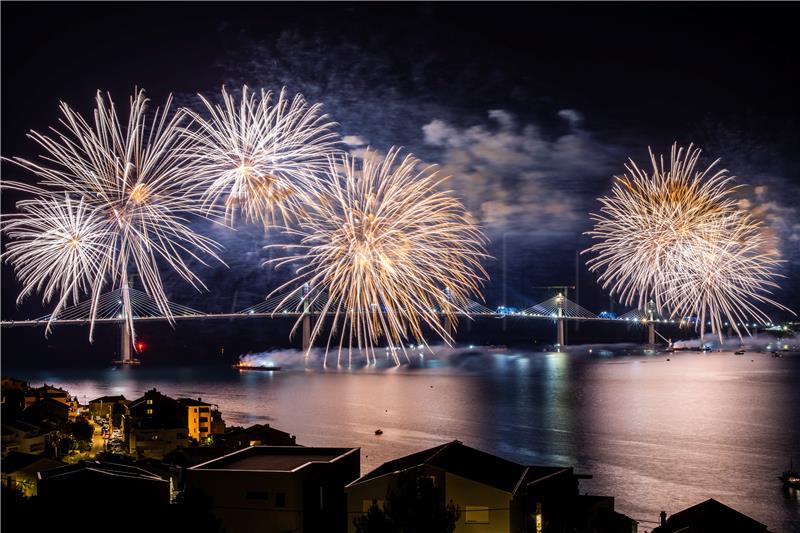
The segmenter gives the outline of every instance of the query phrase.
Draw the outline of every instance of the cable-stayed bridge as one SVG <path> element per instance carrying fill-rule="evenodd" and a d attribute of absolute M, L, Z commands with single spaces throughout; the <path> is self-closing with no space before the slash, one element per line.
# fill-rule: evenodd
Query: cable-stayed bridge
<path fill-rule="evenodd" d="M 136 322 L 262 318 L 294 317 L 302 318 L 303 334 L 303 348 L 308 349 L 311 345 L 310 333 L 311 327 L 310 318 L 314 316 L 331 315 L 337 311 L 335 305 L 329 305 L 327 294 L 304 285 L 282 295 L 272 296 L 259 303 L 236 312 L 224 313 L 210 313 L 171 302 L 167 303 L 169 317 L 152 297 L 141 291 L 131 288 L 119 288 L 100 295 L 94 305 L 94 323 L 126 323 L 123 291 L 127 291 L 131 312 L 131 320 Z M 558 346 L 564 346 L 566 342 L 565 326 L 568 321 L 593 321 L 615 323 L 639 324 L 649 327 L 649 344 L 655 344 L 656 324 L 693 324 L 692 318 L 683 319 L 661 316 L 651 302 L 644 310 L 634 309 L 620 316 L 603 312 L 598 315 L 570 300 L 561 293 L 520 311 L 515 308 L 503 307 L 492 309 L 478 302 L 470 300 L 458 301 L 449 297 L 449 292 L 445 291 L 454 314 L 458 316 L 529 320 L 550 320 L 556 323 Z M 1 321 L 0 326 L 7 327 L 62 325 L 84 325 L 90 323 L 92 315 L 92 300 L 86 300 L 62 309 L 55 315 L 49 314 L 31 320 Z M 122 350 L 123 360 L 130 359 L 130 338 L 126 333 L 128 328 L 123 327 Z M 773 327 L 773 323 L 765 324 L 738 324 L 736 325 L 757 328 Z M 374 304 L 377 311 L 383 309 L 379 304 Z M 441 309 L 435 309 L 437 313 L 444 314 Z"/>

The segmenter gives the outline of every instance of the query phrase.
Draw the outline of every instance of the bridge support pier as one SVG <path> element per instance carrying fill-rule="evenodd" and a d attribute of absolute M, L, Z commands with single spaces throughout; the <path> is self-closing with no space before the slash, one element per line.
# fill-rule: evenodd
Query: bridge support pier
<path fill-rule="evenodd" d="M 562 317 L 557 320 L 557 339 L 559 350 L 562 350 L 566 345 L 565 325 L 565 321 Z"/>
<path fill-rule="evenodd" d="M 304 352 L 308 352 L 312 346 L 311 339 L 311 329 L 310 316 L 307 312 L 303 317 L 302 322 L 302 348 Z"/>
<path fill-rule="evenodd" d="M 123 321 L 120 326 L 121 330 L 120 357 L 120 361 L 124 364 L 129 364 L 132 362 L 131 347 L 131 340 L 130 331 L 127 322 Z"/>
<path fill-rule="evenodd" d="M 650 346 L 654 346 L 656 342 L 655 341 L 655 324 L 652 320 L 648 324 L 648 343 Z"/>
<path fill-rule="evenodd" d="M 312 346 L 311 337 L 310 305 L 309 299 L 310 295 L 310 287 L 308 283 L 304 284 L 302 289 L 303 307 L 304 314 L 302 320 L 302 349 L 306 354 Z"/>

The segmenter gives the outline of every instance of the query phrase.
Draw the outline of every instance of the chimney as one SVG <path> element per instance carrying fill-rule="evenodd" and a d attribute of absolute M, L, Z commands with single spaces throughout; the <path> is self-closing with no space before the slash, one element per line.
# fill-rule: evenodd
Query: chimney
<path fill-rule="evenodd" d="M 202 398 L 200 397 L 198 397 L 198 402 L 202 402 Z"/>
<path fill-rule="evenodd" d="M 665 526 L 667 522 L 667 514 L 665 511 L 661 511 L 660 516 L 660 524 L 661 526 Z"/>

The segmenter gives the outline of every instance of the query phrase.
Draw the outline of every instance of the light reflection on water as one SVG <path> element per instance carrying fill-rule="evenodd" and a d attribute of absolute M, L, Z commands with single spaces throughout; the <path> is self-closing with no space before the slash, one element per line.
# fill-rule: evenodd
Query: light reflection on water
<path fill-rule="evenodd" d="M 240 372 L 224 367 L 150 367 L 17 373 L 35 383 L 45 381 L 65 387 L 82 401 L 106 394 L 122 394 L 133 399 L 152 386 L 170 395 L 196 397 L 218 404 L 228 425 L 267 423 L 296 435 L 300 444 L 361 447 L 364 472 L 392 458 L 457 438 L 468 444 L 524 463 L 575 465 L 578 472 L 593 474 L 593 480 L 581 482 L 584 491 L 615 496 L 618 509 L 636 518 L 655 521 L 661 508 L 671 513 L 712 496 L 767 524 L 773 532 L 790 531 L 800 523 L 797 494 L 782 491 L 777 477 L 793 456 L 800 463 L 800 357 L 791 355 L 775 358 L 759 354 L 679 354 L 643 356 L 612 357 L 583 354 L 539 353 L 468 353 L 450 357 L 426 357 L 420 368 L 303 369 L 275 372 Z"/>

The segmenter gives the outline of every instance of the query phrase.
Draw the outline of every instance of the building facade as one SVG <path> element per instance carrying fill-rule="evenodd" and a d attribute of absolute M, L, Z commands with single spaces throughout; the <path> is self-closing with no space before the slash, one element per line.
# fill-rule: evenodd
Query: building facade
<path fill-rule="evenodd" d="M 333 532 L 345 532 L 347 527 L 345 485 L 357 478 L 360 470 L 360 450 L 356 448 L 325 448 L 290 446 L 254 446 L 237 451 L 190 468 L 185 472 L 186 491 L 200 491 L 210 499 L 213 512 L 228 533 Z"/>

